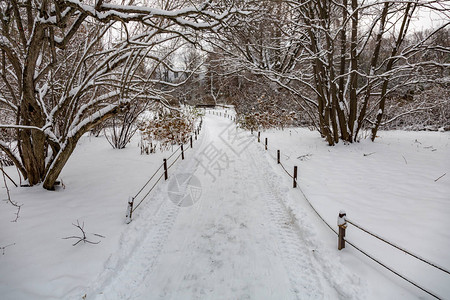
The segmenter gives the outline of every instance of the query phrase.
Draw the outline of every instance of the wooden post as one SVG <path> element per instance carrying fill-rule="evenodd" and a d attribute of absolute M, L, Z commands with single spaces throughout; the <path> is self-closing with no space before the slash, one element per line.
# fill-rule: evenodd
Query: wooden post
<path fill-rule="evenodd" d="M 251 128 L 251 133 L 253 136 L 253 128 Z"/>
<path fill-rule="evenodd" d="M 167 159 L 163 159 L 164 169 L 164 175 L 166 181 L 168 178 L 167 162 Z"/>
<path fill-rule="evenodd" d="M 183 144 L 181 144 L 181 155 L 183 161 L 184 159 L 184 153 Z"/>
<path fill-rule="evenodd" d="M 341 210 L 339 213 L 338 220 L 339 233 L 338 238 L 338 250 L 343 250 L 341 249 L 345 248 L 345 232 L 347 225 L 346 219 L 346 215 L 345 211 Z"/>
<path fill-rule="evenodd" d="M 258 132 L 258 144 L 260 141 L 260 132 Z"/>
<path fill-rule="evenodd" d="M 294 170 L 293 181 L 293 188 L 296 188 L 297 186 L 297 166 L 294 166 Z"/>
<path fill-rule="evenodd" d="M 280 150 L 277 150 L 277 164 L 280 164 Z"/>
<path fill-rule="evenodd" d="M 265 150 L 269 149 L 268 148 L 268 139 L 266 136 L 265 141 Z"/>
<path fill-rule="evenodd" d="M 126 217 L 126 224 L 129 224 L 132 220 L 132 216 L 133 208 L 134 198 L 130 196 L 128 202 L 127 212 Z"/>
<path fill-rule="evenodd" d="M 195 130 L 195 140 L 197 140 L 197 130 Z"/>
<path fill-rule="evenodd" d="M 193 148 L 193 143 L 192 134 L 190 137 L 190 147 Z"/>

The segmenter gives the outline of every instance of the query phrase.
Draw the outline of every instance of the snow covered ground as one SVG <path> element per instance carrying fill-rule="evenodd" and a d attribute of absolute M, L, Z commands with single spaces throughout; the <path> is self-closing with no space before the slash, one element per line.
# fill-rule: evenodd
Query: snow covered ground
<path fill-rule="evenodd" d="M 15 208 L 2 200 L 0 207 L 0 294 L 2 299 L 81 299 L 84 295 L 88 299 L 429 299 L 426 294 L 374 263 L 351 247 L 338 252 L 336 237 L 312 211 L 299 189 L 292 189 L 292 181 L 276 163 L 276 150 L 281 149 L 281 161 L 291 173 L 294 165 L 299 167 L 299 183 L 306 196 L 330 225 L 335 227 L 339 210 L 344 209 L 351 220 L 450 270 L 450 134 L 422 132 L 382 132 L 375 143 L 364 140 L 360 143 L 327 147 L 317 133 L 304 129 L 261 132 L 262 138 L 269 138 L 269 152 L 256 142 L 256 135 L 236 129 L 232 122 L 223 116 L 224 110 L 221 117 L 206 113 L 203 129 L 193 148 L 188 150 L 184 161 L 178 161 L 169 171 L 169 181 L 162 180 L 136 211 L 130 224 L 124 223 L 128 197 L 136 193 L 170 153 L 141 156 L 136 140 L 124 150 L 112 150 L 104 138 L 83 138 L 62 174 L 65 188 L 51 193 L 40 188 L 11 188 L 11 199 L 23 205 L 18 219 L 15 223 Z M 350 226 L 346 233 L 348 239 L 396 270 L 444 298 L 450 298 L 450 275 L 435 270 L 379 242 Z M 80 234 L 73 224 L 78 220 L 84 223 L 89 239 L 100 244 L 72 244 L 76 241 L 62 238 Z M 16 169 L 9 167 L 5 170 L 17 181 Z M 2 188 L 0 198 L 6 199 L 6 190 Z"/>

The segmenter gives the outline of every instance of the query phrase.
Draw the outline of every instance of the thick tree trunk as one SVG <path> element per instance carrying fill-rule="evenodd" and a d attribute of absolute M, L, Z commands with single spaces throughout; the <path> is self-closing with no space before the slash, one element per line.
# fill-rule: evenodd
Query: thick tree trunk
<path fill-rule="evenodd" d="M 82 135 L 90 130 L 90 129 L 103 122 L 107 119 L 117 114 L 123 110 L 129 108 L 129 103 L 125 102 L 116 107 L 112 110 L 103 115 L 100 115 L 93 119 L 77 130 L 73 136 L 69 136 L 64 144 L 64 147 L 61 148 L 59 152 L 55 154 L 54 159 L 49 167 L 47 172 L 43 181 L 43 188 L 50 190 L 54 190 L 54 185 L 57 179 L 71 155 L 75 149 L 78 142 Z"/>
<path fill-rule="evenodd" d="M 53 162 L 45 178 L 43 183 L 43 187 L 48 190 L 54 190 L 54 186 L 57 179 L 63 169 L 69 158 L 75 149 L 77 143 L 68 141 L 64 149 L 61 149 L 59 154 Z"/>
<path fill-rule="evenodd" d="M 31 34 L 31 38 L 27 45 L 26 55 L 24 59 L 24 66 L 21 75 L 21 95 L 20 108 L 17 120 L 19 125 L 32 126 L 39 128 L 44 127 L 45 120 L 41 105 L 37 102 L 36 97 L 35 74 L 37 62 L 45 35 L 44 31 L 42 26 L 36 26 Z M 46 145 L 44 133 L 38 130 L 30 129 L 18 129 L 19 151 L 24 169 L 27 171 L 24 175 L 30 185 L 34 185 L 41 182 L 45 171 L 45 159 Z M 25 37 L 23 37 L 24 48 L 25 46 Z"/>

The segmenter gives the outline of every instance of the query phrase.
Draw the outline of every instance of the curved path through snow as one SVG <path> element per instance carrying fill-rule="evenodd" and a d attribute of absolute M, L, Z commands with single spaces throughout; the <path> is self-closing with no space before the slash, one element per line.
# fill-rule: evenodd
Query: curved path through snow
<path fill-rule="evenodd" d="M 239 133 L 230 120 L 206 114 L 203 131 L 195 148 L 186 153 L 187 159 L 176 163 L 167 183 L 163 184 L 152 201 L 159 204 L 145 206 L 140 209 L 149 211 L 136 216 L 140 225 L 133 229 L 140 232 L 139 242 L 122 257 L 116 259 L 108 273 L 103 274 L 93 292 L 88 294 L 88 298 L 95 296 L 100 299 L 323 299 L 339 298 L 339 294 L 322 271 L 318 271 L 318 264 L 307 236 L 302 231 L 284 205 L 280 193 L 273 185 L 273 177 L 265 159 L 254 142 L 249 140 L 248 133 Z M 190 190 L 189 183 L 185 190 L 197 201 L 192 206 L 180 207 L 167 200 L 175 175 L 185 173 L 198 179 L 197 185 L 200 189 Z M 125 237 L 121 243 L 127 242 Z"/>

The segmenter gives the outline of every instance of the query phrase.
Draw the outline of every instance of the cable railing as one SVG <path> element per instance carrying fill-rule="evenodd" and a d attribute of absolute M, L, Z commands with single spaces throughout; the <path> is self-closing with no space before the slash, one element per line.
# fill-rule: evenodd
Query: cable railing
<path fill-rule="evenodd" d="M 344 211 L 339 212 L 338 225 L 338 230 L 329 224 L 314 206 L 299 184 L 299 180 L 297 177 L 297 166 L 294 166 L 294 170 L 293 175 L 289 172 L 281 161 L 280 156 L 280 150 L 277 150 L 277 156 L 272 155 L 271 149 L 268 145 L 268 139 L 265 138 L 264 148 L 268 152 L 269 156 L 276 160 L 282 169 L 293 181 L 293 187 L 298 189 L 301 193 L 303 197 L 314 212 L 322 221 L 338 238 L 338 250 L 345 248 L 345 242 L 362 254 L 402 279 L 429 295 L 437 299 L 443 299 L 441 296 L 425 288 L 413 280 L 403 275 L 402 274 L 365 251 L 345 237 L 345 230 L 349 224 L 382 242 L 434 268 L 450 275 L 450 271 L 446 268 L 441 266 L 414 253 L 385 238 L 366 229 L 354 221 L 347 218 Z M 144 200 L 166 173 L 162 173 L 134 209 L 129 201 L 129 211 L 133 212 Z M 135 197 L 139 195 L 156 175 L 165 165 L 166 160 L 157 170 L 147 182 L 139 191 Z M 235 122 L 235 117 L 221 112 L 210 111 L 209 113 L 218 116 L 230 119 Z M 165 169 L 170 169 L 175 163 L 189 148 L 180 153 L 170 165 Z M 182 147 L 182 145 L 171 154 L 167 160 L 171 159 Z M 257 138 L 259 144 L 261 141 L 261 136 L 259 131 Z M 131 223 L 131 212 L 128 219 Z M 192 136 L 191 138 L 191 149 L 192 147 Z M 134 198 L 130 197 L 132 203 Z"/>
<path fill-rule="evenodd" d="M 306 195 L 298 183 L 297 173 L 296 171 L 297 167 L 294 165 L 294 175 L 291 174 L 280 160 L 280 150 L 277 150 L 277 158 L 273 155 L 269 146 L 267 138 L 265 140 L 264 149 L 268 152 L 269 156 L 276 160 L 282 169 L 293 181 L 293 187 L 298 188 L 306 201 L 313 211 L 332 232 L 338 236 L 338 250 L 345 248 L 345 242 L 346 242 L 355 249 L 378 264 L 407 282 L 436 299 L 443 299 L 441 296 L 425 288 L 416 282 L 408 278 L 393 268 L 382 262 L 357 246 L 352 242 L 345 238 L 345 230 L 348 224 L 353 226 L 386 244 L 438 270 L 450 275 L 450 271 L 446 268 L 441 266 L 410 251 L 387 239 L 368 230 L 351 220 L 347 218 L 345 212 L 341 211 L 339 216 L 340 220 L 338 224 L 338 231 L 334 228 L 325 220 Z M 262 141 L 261 136 L 259 131 L 257 138 L 259 143 Z"/>
<path fill-rule="evenodd" d="M 129 197 L 127 210 L 126 217 L 126 223 L 129 224 L 132 220 L 132 216 L 136 209 L 140 206 L 161 180 L 164 177 L 166 181 L 168 178 L 168 170 L 173 167 L 180 157 L 184 160 L 184 155 L 189 149 L 193 148 L 193 135 L 191 135 L 189 142 L 183 143 L 168 156 L 168 158 L 163 159 L 163 162 L 150 177 L 147 181 L 139 190 L 135 195 Z M 196 141 L 201 129 L 203 121 L 201 120 L 198 125 L 194 132 Z M 154 178 L 157 178 L 156 180 L 147 191 L 140 200 L 137 200 L 139 196 L 147 187 L 151 183 Z M 167 162 L 173 158 L 173 161 L 167 166 Z M 184 145 L 189 145 L 190 147 L 185 148 Z M 161 170 L 163 172 L 157 177 L 157 176 Z M 178 153 L 178 155 L 174 158 L 174 157 Z M 135 201 L 137 203 L 135 206 Z"/>
<path fill-rule="evenodd" d="M 364 232 L 389 245 L 425 263 L 450 275 L 450 271 L 447 269 L 435 263 L 431 262 L 420 256 L 392 242 L 387 239 L 376 234 L 364 228 L 353 221 L 346 217 L 345 219 L 347 223 L 348 223 L 359 229 Z"/>

